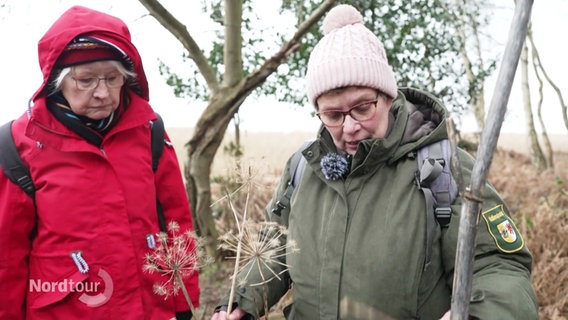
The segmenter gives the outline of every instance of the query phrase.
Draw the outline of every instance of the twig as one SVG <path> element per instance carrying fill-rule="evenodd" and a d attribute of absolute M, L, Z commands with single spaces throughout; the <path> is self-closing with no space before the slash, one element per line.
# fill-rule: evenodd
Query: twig
<path fill-rule="evenodd" d="M 238 227 L 238 240 L 233 274 L 230 291 L 229 299 L 227 309 L 227 315 L 230 315 L 232 308 L 236 286 L 236 282 L 240 264 L 240 258 L 242 246 L 242 240 L 244 232 L 244 228 L 246 224 L 246 220 L 247 210 L 249 202 L 252 184 L 248 184 L 249 191 L 248 189 L 242 220 L 240 226 L 236 208 L 234 206 L 230 196 L 227 198 L 230 206 L 235 217 L 236 222 Z"/>
<path fill-rule="evenodd" d="M 192 303 L 187 290 L 183 282 L 183 279 L 180 273 L 177 270 L 173 272 L 175 273 L 176 281 L 178 281 L 179 285 L 180 286 L 187 303 L 190 308 L 193 315 L 197 318 L 197 314 L 195 309 L 193 303 Z"/>

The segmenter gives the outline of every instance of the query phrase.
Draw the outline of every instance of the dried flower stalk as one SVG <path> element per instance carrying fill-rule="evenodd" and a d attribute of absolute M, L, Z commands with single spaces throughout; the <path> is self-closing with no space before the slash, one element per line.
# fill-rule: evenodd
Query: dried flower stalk
<path fill-rule="evenodd" d="M 146 255 L 143 267 L 144 272 L 152 273 L 158 272 L 166 276 L 167 280 L 162 283 L 155 283 L 153 289 L 154 293 L 165 298 L 171 295 L 177 295 L 181 290 L 188 305 L 193 315 L 197 316 L 195 309 L 184 283 L 183 279 L 190 276 L 196 272 L 202 267 L 212 262 L 213 259 L 205 254 L 203 248 L 204 244 L 202 239 L 197 236 L 194 232 L 189 230 L 181 233 L 179 231 L 179 224 L 172 220 L 168 225 L 168 233 L 162 232 L 157 234 L 157 245 L 152 252 Z"/>
<path fill-rule="evenodd" d="M 242 284 L 246 283 L 251 272 L 256 266 L 263 280 L 258 283 L 248 284 L 252 286 L 264 285 L 274 278 L 280 279 L 280 275 L 287 270 L 288 266 L 281 261 L 281 258 L 291 252 L 295 252 L 297 247 L 293 241 L 286 242 L 285 238 L 287 231 L 285 227 L 273 222 L 252 222 L 247 220 L 247 214 L 251 192 L 253 185 L 253 181 L 250 168 L 249 171 L 249 176 L 245 184 L 248 187 L 245 206 L 241 218 L 231 199 L 232 194 L 228 194 L 226 197 L 236 222 L 238 233 L 236 234 L 231 231 L 227 232 L 219 238 L 220 242 L 219 248 L 225 250 L 235 252 L 235 262 L 227 309 L 227 314 L 230 314 L 234 298 L 237 283 Z M 272 268 L 276 265 L 284 266 L 283 270 L 279 272 Z M 266 276 L 263 272 L 264 267 L 272 274 Z M 263 289 L 263 293 L 266 307 L 266 291 Z M 240 191 L 244 186 L 242 186 L 233 193 Z M 239 280 L 238 278 L 239 273 L 241 275 Z"/>

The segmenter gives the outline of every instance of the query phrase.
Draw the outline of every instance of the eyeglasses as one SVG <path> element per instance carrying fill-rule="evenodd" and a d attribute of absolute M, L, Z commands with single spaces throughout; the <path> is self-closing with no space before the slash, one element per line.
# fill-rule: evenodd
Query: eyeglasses
<path fill-rule="evenodd" d="M 92 90 L 98 87 L 100 81 L 103 80 L 105 81 L 108 88 L 115 88 L 120 87 L 124 84 L 125 80 L 124 76 L 120 75 L 113 75 L 106 77 L 100 78 L 96 77 L 78 78 L 71 76 L 71 78 L 75 81 L 77 89 L 84 91 Z"/>
<path fill-rule="evenodd" d="M 378 100 L 378 96 L 377 99 L 366 101 L 358 104 L 352 107 L 347 111 L 331 110 L 319 112 L 315 113 L 320 119 L 325 126 L 330 127 L 337 127 L 343 125 L 346 115 L 350 115 L 354 120 L 359 121 L 364 121 L 369 119 L 374 116 Z"/>

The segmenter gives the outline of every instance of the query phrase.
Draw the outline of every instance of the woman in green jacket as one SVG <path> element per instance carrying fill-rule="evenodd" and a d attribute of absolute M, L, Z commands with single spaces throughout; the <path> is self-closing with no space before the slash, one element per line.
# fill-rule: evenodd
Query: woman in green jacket
<path fill-rule="evenodd" d="M 412 155 L 425 146 L 447 138 L 446 123 L 447 111 L 438 99 L 424 92 L 408 88 L 398 88 L 382 44 L 362 23 L 362 15 L 350 5 L 339 5 L 330 11 L 323 22 L 324 36 L 311 53 L 307 73 L 307 94 L 323 124 L 316 139 L 302 152 L 307 162 L 288 206 L 272 211 L 285 192 L 291 176 L 287 168 L 267 209 L 270 220 L 288 227 L 287 242 L 294 241 L 299 251 L 287 254 L 280 263 L 260 272 L 254 268 L 237 290 L 233 311 L 229 319 L 260 316 L 291 288 L 293 303 L 285 311 L 289 319 L 449 319 L 459 219 L 462 202 L 460 194 L 452 203 L 452 215 L 449 224 L 428 231 L 428 213 L 425 197 L 414 181 L 418 162 Z M 470 311 L 471 317 L 481 319 L 537 319 L 536 296 L 530 280 L 532 257 L 499 194 L 488 184 L 485 188 L 481 218 L 477 234 Z M 459 151 L 459 160 L 464 182 L 469 183 L 473 160 L 467 153 Z M 226 319 L 226 297 L 213 315 L 213 319 Z M 256 285 L 269 275 L 282 273 L 264 285 Z M 364 310 L 363 316 L 353 310 Z"/>

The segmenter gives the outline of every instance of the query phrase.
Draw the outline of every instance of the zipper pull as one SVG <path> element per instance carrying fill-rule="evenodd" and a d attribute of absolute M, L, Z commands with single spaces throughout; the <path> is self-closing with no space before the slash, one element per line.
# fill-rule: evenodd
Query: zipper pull
<path fill-rule="evenodd" d="M 89 271 L 89 267 L 87 263 L 82 256 L 82 251 L 75 251 L 70 254 L 79 271 L 83 274 L 85 274 Z"/>
<path fill-rule="evenodd" d="M 148 248 L 153 249 L 156 247 L 156 242 L 153 234 L 149 234 L 146 236 L 146 240 Z"/>

